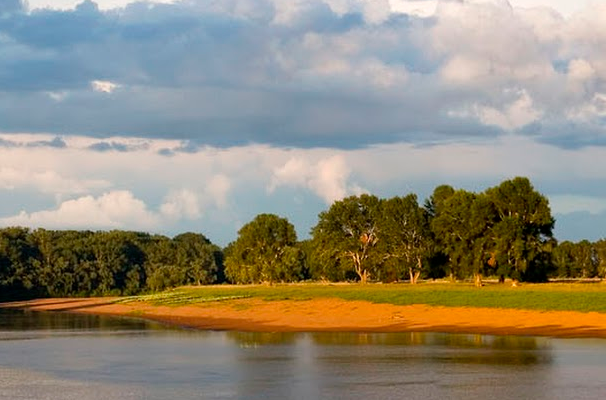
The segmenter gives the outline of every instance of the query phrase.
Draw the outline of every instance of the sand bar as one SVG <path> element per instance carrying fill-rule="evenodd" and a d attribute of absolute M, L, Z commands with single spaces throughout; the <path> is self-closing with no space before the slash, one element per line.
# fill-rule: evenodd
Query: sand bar
<path fill-rule="evenodd" d="M 54 311 L 143 318 L 179 326 L 207 330 L 226 330 L 260 332 L 436 332 L 567 337 L 587 337 L 606 338 L 606 314 L 562 311 L 540 311 L 486 308 L 449 307 L 438 307 L 423 305 L 401 306 L 335 299 L 318 299 L 299 301 L 266 301 L 259 299 L 239 299 L 175 307 L 151 305 L 143 302 L 115 303 L 113 298 L 59 299 L 54 298 L 0 304 L 4 308 L 14 308 L 41 311 Z"/>

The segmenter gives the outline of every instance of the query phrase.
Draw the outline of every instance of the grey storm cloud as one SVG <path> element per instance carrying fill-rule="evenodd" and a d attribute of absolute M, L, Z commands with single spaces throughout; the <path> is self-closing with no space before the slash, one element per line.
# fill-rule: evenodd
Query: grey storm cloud
<path fill-rule="evenodd" d="M 87 149 L 99 152 L 107 152 L 111 151 L 122 152 L 138 151 L 147 149 L 147 144 L 135 145 L 131 145 L 114 141 L 107 142 L 105 141 L 101 141 L 90 145 Z"/>
<path fill-rule="evenodd" d="M 338 12 L 326 1 L 314 0 L 293 4 L 268 0 L 185 1 L 168 4 L 133 3 L 121 9 L 100 11 L 94 2 L 86 0 L 73 10 L 25 10 L 21 2 L 12 0 L 0 4 L 0 131 L 88 135 L 104 139 L 114 135 L 180 139 L 189 145 L 176 151 L 194 151 L 203 145 L 228 146 L 250 143 L 265 143 L 280 146 L 353 148 L 375 144 L 405 141 L 416 143 L 497 136 L 507 131 L 538 137 L 540 141 L 565 146 L 603 144 L 605 110 L 596 96 L 606 90 L 599 52 L 601 37 L 591 42 L 572 25 L 560 32 L 544 34 L 540 18 L 515 13 L 500 2 L 469 9 L 487 18 L 481 26 L 464 25 L 448 7 L 467 7 L 463 2 L 447 2 L 429 19 L 394 13 L 381 18 L 371 17 L 360 7 Z M 560 134 L 572 125 L 591 127 L 591 135 Z M 99 151 L 129 151 L 101 141 L 91 149 Z M 569 123 L 568 113 L 581 121 Z"/>
<path fill-rule="evenodd" d="M 63 139 L 59 137 L 55 137 L 50 140 L 42 140 L 21 142 L 16 140 L 11 140 L 0 138 L 0 147 L 11 148 L 25 147 L 28 148 L 39 148 L 43 147 L 60 149 L 68 147 Z"/>

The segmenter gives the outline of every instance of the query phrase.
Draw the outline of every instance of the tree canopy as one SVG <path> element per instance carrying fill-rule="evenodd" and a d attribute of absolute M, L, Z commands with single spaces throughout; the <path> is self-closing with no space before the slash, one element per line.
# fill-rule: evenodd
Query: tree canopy
<path fill-rule="evenodd" d="M 347 272 L 352 271 L 359 277 L 360 281 L 364 283 L 372 276 L 378 275 L 381 262 L 375 248 L 379 238 L 379 226 L 381 207 L 381 201 L 377 196 L 364 194 L 360 196 L 351 196 L 339 201 L 334 202 L 327 211 L 320 213 L 318 223 L 312 230 L 314 255 L 326 268 L 342 270 L 337 276 L 347 276 Z"/>
<path fill-rule="evenodd" d="M 288 282 L 303 279 L 303 265 L 302 253 L 297 245 L 297 237 L 294 227 L 287 219 L 271 214 L 260 214 L 252 221 L 243 226 L 238 233 L 238 239 L 227 248 L 225 263 L 226 267 L 225 272 L 228 279 L 233 283 Z"/>

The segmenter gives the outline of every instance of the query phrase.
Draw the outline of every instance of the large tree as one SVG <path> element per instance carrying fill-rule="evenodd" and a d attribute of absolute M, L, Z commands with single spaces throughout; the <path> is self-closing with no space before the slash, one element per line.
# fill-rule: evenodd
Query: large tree
<path fill-rule="evenodd" d="M 354 271 L 362 283 L 366 283 L 371 276 L 377 275 L 380 261 L 377 257 L 376 246 L 379 239 L 379 223 L 381 208 L 381 200 L 375 196 L 365 194 L 358 196 L 351 196 L 339 201 L 334 202 L 328 210 L 320 213 L 318 223 L 312 230 L 314 254 L 318 261 L 328 268 L 337 268 L 344 272 Z"/>
<path fill-rule="evenodd" d="M 439 240 L 441 250 L 448 256 L 451 278 L 473 276 L 476 286 L 482 286 L 482 277 L 495 265 L 494 258 L 494 240 L 492 230 L 496 221 L 496 214 L 493 206 L 489 199 L 483 194 L 477 194 L 463 190 L 458 190 L 443 200 L 431 223 L 434 234 Z"/>
<path fill-rule="evenodd" d="M 5 298 L 16 298 L 30 295 L 36 288 L 37 277 L 32 267 L 32 262 L 37 252 L 36 248 L 29 239 L 29 232 L 28 228 L 13 227 L 0 230 L 0 299 Z"/>
<path fill-rule="evenodd" d="M 212 244 L 204 235 L 189 232 L 178 235 L 172 239 L 175 244 L 175 264 L 182 268 L 185 272 L 187 283 L 198 285 L 214 283 L 216 281 L 221 267 L 221 259 L 219 256 L 220 250 L 217 246 Z"/>
<path fill-rule="evenodd" d="M 227 278 L 234 283 L 284 282 L 301 280 L 303 271 L 303 254 L 297 245 L 297 239 L 294 227 L 287 219 L 271 214 L 260 214 L 252 221 L 243 226 L 238 233 L 238 239 L 230 245 L 226 252 L 225 271 Z"/>
<path fill-rule="evenodd" d="M 468 265 L 472 264 L 474 237 L 470 228 L 471 222 L 471 214 L 472 206 L 476 198 L 476 194 L 462 190 L 460 190 L 451 194 L 448 198 L 444 199 L 438 212 L 437 211 L 431 222 L 431 227 L 434 234 L 439 240 L 440 247 L 442 252 L 447 255 L 449 272 L 451 281 L 464 276 Z"/>
<path fill-rule="evenodd" d="M 498 221 L 493 228 L 495 243 L 495 260 L 500 264 L 499 271 L 506 273 L 515 280 L 541 281 L 546 279 L 545 254 L 550 248 L 554 223 L 548 201 L 543 195 L 536 191 L 527 178 L 518 177 L 502 182 L 499 186 L 487 190 L 486 194 L 493 204 L 498 217 Z"/>
<path fill-rule="evenodd" d="M 427 211 L 418 205 L 416 194 L 410 194 L 404 197 L 395 197 L 385 200 L 383 203 L 380 221 L 380 228 L 382 235 L 380 246 L 383 251 L 387 264 L 395 264 L 397 271 L 401 265 L 408 274 L 411 283 L 416 284 L 421 274 L 425 261 L 429 256 L 429 252 L 431 248 L 431 232 L 429 224 L 429 216 Z"/>

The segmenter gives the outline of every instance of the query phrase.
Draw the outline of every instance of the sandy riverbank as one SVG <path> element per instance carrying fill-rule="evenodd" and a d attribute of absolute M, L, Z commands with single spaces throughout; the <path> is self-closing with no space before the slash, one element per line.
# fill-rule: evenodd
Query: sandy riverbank
<path fill-rule="evenodd" d="M 444 307 L 435 307 L 423 305 L 400 306 L 334 299 L 318 299 L 302 301 L 265 301 L 257 299 L 242 299 L 176 307 L 154 306 L 144 303 L 115 304 L 111 298 L 89 298 L 85 299 L 46 299 L 0 304 L 0 306 L 41 311 L 55 311 L 143 318 L 186 327 L 209 330 L 226 330 L 272 332 L 318 332 L 323 331 L 396 332 L 420 331 L 517 335 L 529 335 L 563 337 L 595 337 L 606 338 L 606 314 L 551 311 L 547 312 L 505 309 Z"/>

